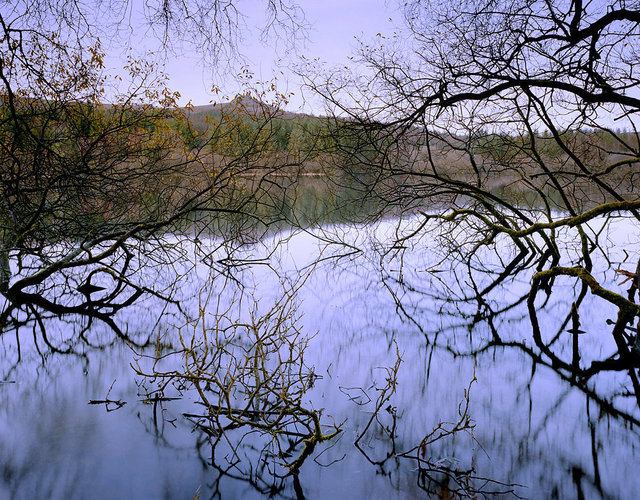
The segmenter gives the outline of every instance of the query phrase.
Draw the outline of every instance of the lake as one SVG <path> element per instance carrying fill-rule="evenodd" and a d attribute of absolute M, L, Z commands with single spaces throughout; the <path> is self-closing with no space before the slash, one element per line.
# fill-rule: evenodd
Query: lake
<path fill-rule="evenodd" d="M 140 300 L 116 316 L 123 339 L 102 323 L 69 317 L 47 319 L 47 342 L 65 353 L 46 348 L 39 329 L 29 326 L 2 336 L 0 435 L 0 498 L 30 499 L 117 498 L 402 498 L 473 496 L 517 498 L 632 498 L 640 495 L 640 477 L 634 471 L 639 457 L 640 403 L 632 382 L 637 368 L 595 370 L 587 377 L 576 377 L 542 352 L 533 338 L 526 300 L 537 258 L 525 256 L 520 271 L 501 277 L 501 270 L 519 254 L 504 240 L 478 254 L 470 266 L 437 238 L 438 228 L 397 245 L 397 238 L 420 223 L 420 214 L 403 220 L 391 218 L 369 225 L 327 224 L 320 229 L 277 232 L 239 250 L 227 277 L 207 265 L 225 256 L 214 240 L 203 242 L 210 254 L 178 237 L 194 264 L 179 270 L 153 268 L 145 279 L 172 283 L 175 273 L 185 275 L 173 291 L 190 321 L 175 307 L 151 296 Z M 568 313 L 579 292 L 574 280 L 562 277 L 554 285 L 552 295 L 539 297 L 535 303 L 545 345 L 559 358 L 572 364 L 574 335 L 568 332 Z M 608 322 L 618 313 L 611 305 L 588 293 L 580 305 L 579 366 L 609 359 L 617 351 Z M 622 294 L 626 289 L 613 271 L 618 266 L 636 269 L 624 254 L 637 248 L 640 227 L 622 218 L 611 224 L 592 274 Z M 227 388 L 229 407 L 244 408 L 243 426 L 219 413 L 221 397 L 214 384 Z M 303 450 L 315 415 L 325 436 L 339 429 L 336 435 Z M 184 346 L 211 379 L 194 386 L 193 364 L 185 363 Z M 568 230 L 562 235 L 569 256 L 576 237 Z M 289 475 L 287 465 L 301 457 L 296 475 Z M 275 414 L 285 408 L 285 417 L 277 422 Z"/>

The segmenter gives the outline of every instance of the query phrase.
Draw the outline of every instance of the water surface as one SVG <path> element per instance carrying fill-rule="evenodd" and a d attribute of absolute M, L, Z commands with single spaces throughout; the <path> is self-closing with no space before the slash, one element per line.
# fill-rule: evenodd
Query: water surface
<path fill-rule="evenodd" d="M 233 272 L 236 283 L 214 273 L 202 259 L 176 289 L 186 311 L 206 311 L 196 326 L 157 299 L 148 298 L 121 312 L 116 320 L 130 341 L 119 340 L 108 327 L 97 322 L 89 327 L 86 341 L 72 341 L 88 320 L 50 318 L 47 330 L 50 340 L 73 347 L 65 354 L 47 352 L 39 335 L 21 328 L 19 350 L 15 334 L 2 336 L 0 435 L 1 497 L 12 498 L 220 498 L 328 498 L 338 494 L 351 498 L 423 498 L 455 488 L 529 498 L 632 498 L 640 494 L 640 477 L 634 472 L 638 456 L 639 405 L 627 371 L 604 371 L 583 382 L 551 364 L 534 344 L 525 300 L 533 270 L 507 277 L 485 294 L 481 305 L 471 292 L 491 283 L 503 263 L 516 254 L 505 241 L 478 257 L 484 271 L 471 273 L 431 236 L 413 239 L 401 250 L 391 244 L 398 233 L 416 221 L 387 220 L 372 226 L 331 225 L 319 230 L 279 233 L 243 250 L 245 257 L 260 264 L 238 266 Z M 137 375 L 131 365 L 152 369 L 148 356 L 169 353 L 180 345 L 178 333 L 186 340 L 215 325 L 222 310 L 228 321 L 247 321 L 252 311 L 259 317 L 292 288 L 296 325 L 309 340 L 304 353 L 306 366 L 318 377 L 303 398 L 307 407 L 320 411 L 325 431 L 335 424 L 343 432 L 316 447 L 296 477 L 286 475 L 286 457 L 270 457 L 264 451 L 265 437 L 252 428 L 235 429 L 217 443 L 186 415 L 207 414 L 197 393 L 187 386 L 168 385 L 157 400 L 161 380 Z M 606 319 L 615 319 L 616 310 L 589 294 L 581 306 L 581 364 L 608 358 L 616 349 Z M 578 291 L 571 279 L 558 282 L 550 299 L 537 305 L 547 344 L 559 356 L 571 360 L 572 338 L 562 323 Z M 625 259 L 619 249 L 637 241 L 640 234 L 629 222 L 621 221 L 610 230 L 606 255 L 616 263 Z M 441 423 L 456 423 L 467 405 L 472 424 L 420 448 L 421 440 Z M 400 359 L 396 389 L 368 424 L 399 355 Z M 603 259 L 593 273 L 614 288 L 616 275 Z M 166 365 L 180 370 L 181 360 L 169 358 Z M 572 234 L 565 235 L 568 246 L 574 244 Z"/>

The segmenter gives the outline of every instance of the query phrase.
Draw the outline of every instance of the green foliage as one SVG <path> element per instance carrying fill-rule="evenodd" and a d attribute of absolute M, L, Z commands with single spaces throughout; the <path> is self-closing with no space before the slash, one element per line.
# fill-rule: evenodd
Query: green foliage
<path fill-rule="evenodd" d="M 188 122 L 181 120 L 174 120 L 172 124 L 181 136 L 185 146 L 189 150 L 197 149 L 203 146 L 205 142 L 205 135 L 201 133 Z"/>
<path fill-rule="evenodd" d="M 302 153 L 312 158 L 320 152 L 328 149 L 330 145 L 320 139 L 326 135 L 326 120 L 308 115 L 299 115 L 271 110 L 272 115 L 266 121 L 263 115 L 234 108 L 229 105 L 223 105 L 218 108 L 190 112 L 188 125 L 181 124 L 179 130 L 190 148 L 202 147 L 207 140 L 212 152 L 223 155 L 232 155 L 251 147 L 270 153 Z"/>

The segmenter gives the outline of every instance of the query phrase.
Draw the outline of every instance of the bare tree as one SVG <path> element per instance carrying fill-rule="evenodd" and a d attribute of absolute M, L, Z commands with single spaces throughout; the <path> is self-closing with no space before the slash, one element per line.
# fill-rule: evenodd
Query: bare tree
<path fill-rule="evenodd" d="M 632 226 L 639 217 L 640 202 L 637 189 L 640 154 L 636 114 L 640 110 L 638 69 L 640 42 L 640 3 L 625 0 L 612 2 L 483 0 L 474 2 L 411 1 L 404 5 L 405 27 L 394 36 L 377 44 L 363 46 L 360 60 L 368 69 L 371 78 L 329 79 L 323 84 L 310 80 L 310 85 L 326 98 L 336 112 L 335 150 L 344 168 L 366 196 L 420 218 L 412 233 L 400 235 L 396 248 L 434 225 L 452 259 L 466 263 L 472 295 L 479 301 L 479 312 L 490 293 L 509 275 L 527 272 L 532 286 L 526 297 L 535 343 L 545 358 L 564 371 L 588 377 L 589 369 L 580 363 L 578 335 L 594 325 L 580 325 L 580 305 L 589 291 L 620 311 L 611 331 L 619 352 L 604 363 L 611 369 L 628 370 L 637 395 L 638 379 L 630 367 L 638 364 L 636 332 L 630 330 L 640 308 L 636 302 L 638 255 L 634 248 L 619 248 L 608 237 L 615 221 L 622 217 Z M 558 336 L 540 326 L 536 313 L 544 304 L 541 291 L 548 297 L 560 275 L 577 283 L 576 297 L 563 325 L 576 339 L 570 356 L 555 348 Z M 626 295 L 615 286 L 615 270 L 633 279 L 633 285 Z M 494 280 L 473 279 L 481 273 L 494 273 Z M 615 269 L 626 259 L 632 259 L 629 269 Z M 504 242 L 510 242 L 510 257 L 504 255 Z"/>
<path fill-rule="evenodd" d="M 193 128 L 189 110 L 178 106 L 179 95 L 167 88 L 166 78 L 151 61 L 129 57 L 126 63 L 126 80 L 108 73 L 104 66 L 105 55 L 82 2 L 18 2 L 0 9 L 0 192 L 0 291 L 5 299 L 0 317 L 0 327 L 18 327 L 36 318 L 39 330 L 45 330 L 42 315 L 80 314 L 105 321 L 120 333 L 111 317 L 147 292 L 170 301 L 175 282 L 144 284 L 139 272 L 187 265 L 187 250 L 179 245 L 175 234 L 190 235 L 197 245 L 198 236 L 226 233 L 229 250 L 254 228 L 257 184 L 245 190 L 241 178 L 257 166 L 272 168 L 270 141 L 276 131 L 271 123 L 284 96 L 274 93 L 271 106 L 264 103 L 265 96 L 254 92 L 250 106 L 233 106 L 220 119 L 211 121 L 201 137 Z M 223 139 L 235 142 L 232 150 L 220 155 L 212 151 L 212 144 Z M 114 3 L 95 2 L 98 9 Z M 167 10 L 167 23 L 174 19 Z M 188 8 L 182 3 L 175 10 Z M 116 4 L 124 10 L 128 4 Z M 207 258 L 209 247 L 201 257 Z"/>
<path fill-rule="evenodd" d="M 221 477 L 227 476 L 247 481 L 262 493 L 275 495 L 285 488 L 285 479 L 292 477 L 296 493 L 300 492 L 299 471 L 307 459 L 313 456 L 316 447 L 341 434 L 341 426 L 322 414 L 322 410 L 314 407 L 308 394 L 320 376 L 304 360 L 310 338 L 298 327 L 299 315 L 296 309 L 296 293 L 308 278 L 308 274 L 294 283 L 282 284 L 282 295 L 266 307 L 253 297 L 246 298 L 236 284 L 231 283 L 233 301 L 221 299 L 221 290 L 203 290 L 198 318 L 178 329 L 179 348 L 140 357 L 133 368 L 141 378 L 140 385 L 154 404 L 154 428 L 159 435 L 166 416 L 155 413 L 158 402 L 181 398 L 190 393 L 195 403 L 183 415 L 201 435 L 197 445 L 204 464 L 218 471 Z M 248 312 L 242 304 L 245 300 L 249 301 Z"/>
<path fill-rule="evenodd" d="M 158 50 L 163 55 L 181 53 L 183 48 L 197 53 L 209 67 L 223 66 L 231 61 L 242 60 L 245 55 L 242 47 L 247 38 L 258 35 L 263 42 L 280 42 L 290 50 L 305 37 L 306 20 L 303 11 L 296 2 L 285 0 L 265 0 L 249 8 L 231 0 L 215 0 L 211 1 L 193 0 L 184 1 L 162 0 L 141 1 L 137 0 L 92 0 L 88 2 L 73 0 L 56 1 L 46 0 L 3 0 L 0 4 L 3 20 L 11 29 L 26 34 L 56 32 L 70 45 L 88 47 L 94 44 L 99 37 L 112 48 L 119 51 L 135 46 L 152 51 Z"/>

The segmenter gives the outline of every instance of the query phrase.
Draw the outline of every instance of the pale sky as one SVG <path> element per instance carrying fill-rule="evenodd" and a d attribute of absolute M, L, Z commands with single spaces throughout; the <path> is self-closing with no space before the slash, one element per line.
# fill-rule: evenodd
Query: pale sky
<path fill-rule="evenodd" d="M 365 40 L 373 40 L 378 33 L 390 33 L 393 29 L 393 23 L 400 21 L 400 13 L 396 10 L 397 3 L 393 0 L 299 0 L 311 27 L 307 33 L 308 41 L 299 47 L 298 54 L 285 53 L 283 44 L 278 44 L 277 48 L 260 46 L 258 41 L 248 42 L 241 48 L 249 60 L 249 67 L 254 74 L 256 80 L 267 81 L 277 74 L 279 89 L 295 93 L 288 108 L 293 111 L 320 112 L 308 102 L 303 103 L 299 88 L 300 83 L 286 68 L 299 61 L 299 56 L 303 55 L 310 59 L 317 58 L 333 66 L 343 66 L 349 63 L 348 57 L 353 54 L 358 45 L 356 37 Z M 183 97 L 183 105 L 190 99 L 194 105 L 207 104 L 214 98 L 209 92 L 212 82 L 222 89 L 223 93 L 232 95 L 239 89 L 232 76 L 217 76 L 212 79 L 211 71 L 203 68 L 201 59 L 195 53 L 167 61 L 166 71 L 170 76 L 171 88 L 179 91 Z M 239 7 L 246 12 L 253 1 L 238 3 Z M 251 26 L 251 17 L 246 23 Z"/>

